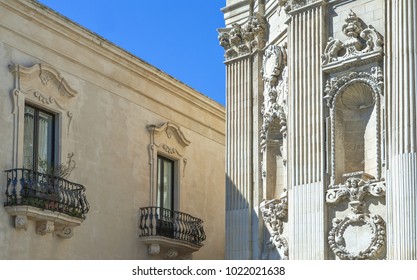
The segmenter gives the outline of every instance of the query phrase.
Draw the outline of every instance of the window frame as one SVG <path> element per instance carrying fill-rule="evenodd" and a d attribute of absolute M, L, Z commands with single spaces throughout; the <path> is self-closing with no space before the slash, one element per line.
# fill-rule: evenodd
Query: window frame
<path fill-rule="evenodd" d="M 24 113 L 26 117 L 26 108 L 30 108 L 34 110 L 33 137 L 33 144 L 32 162 L 30 166 L 30 169 L 40 172 L 39 167 L 39 131 L 40 113 L 42 113 L 52 117 L 52 123 L 51 140 L 50 138 L 52 148 L 50 149 L 51 155 L 51 162 L 47 162 L 49 168 L 50 167 L 55 168 L 57 163 L 58 163 L 59 153 L 58 149 L 59 137 L 58 133 L 59 129 L 58 125 L 59 121 L 59 114 L 50 111 L 38 106 L 34 105 L 30 103 L 25 103 Z M 25 153 L 23 150 L 23 158 L 25 158 Z M 25 143 L 23 143 L 23 149 L 25 149 Z M 24 120 L 24 131 L 26 124 Z M 26 164 L 23 160 L 23 167 Z M 22 136 L 25 138 L 25 135 Z"/>

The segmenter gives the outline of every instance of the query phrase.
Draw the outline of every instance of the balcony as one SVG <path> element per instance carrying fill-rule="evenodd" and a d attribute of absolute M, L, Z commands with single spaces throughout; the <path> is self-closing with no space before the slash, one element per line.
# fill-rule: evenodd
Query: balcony
<path fill-rule="evenodd" d="M 30 169 L 17 168 L 15 169 L 6 170 L 7 176 L 7 182 L 5 195 L 6 199 L 4 206 L 7 212 L 15 218 L 15 227 L 18 229 L 27 228 L 28 224 L 28 219 L 36 221 L 36 233 L 43 235 L 50 232 L 64 238 L 69 238 L 73 236 L 73 228 L 81 224 L 85 220 L 89 207 L 85 194 L 85 187 L 57 176 L 34 171 Z"/>
<path fill-rule="evenodd" d="M 203 227 L 203 221 L 188 214 L 159 207 L 145 207 L 140 209 L 141 216 L 140 221 L 140 237 L 143 242 L 148 245 L 148 253 L 151 255 L 158 255 L 162 251 L 164 251 L 164 258 L 191 258 L 193 252 L 197 251 L 203 246 L 203 242 L 206 238 Z"/>

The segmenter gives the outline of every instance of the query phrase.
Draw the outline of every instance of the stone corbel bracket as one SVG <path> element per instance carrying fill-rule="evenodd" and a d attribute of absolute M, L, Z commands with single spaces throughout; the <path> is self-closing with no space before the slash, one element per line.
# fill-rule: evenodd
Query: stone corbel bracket
<path fill-rule="evenodd" d="M 8 214 L 14 217 L 15 227 L 17 229 L 22 229 L 26 230 L 28 226 L 28 220 L 32 220 L 36 222 L 36 233 L 40 235 L 45 235 L 51 233 L 63 238 L 67 239 L 72 237 L 74 233 L 74 227 L 78 226 L 85 220 L 81 218 L 72 217 L 62 213 L 46 210 L 41 209 L 30 206 L 25 206 L 9 206 L 5 207 Z"/>
<path fill-rule="evenodd" d="M 347 179 L 345 183 L 333 186 L 327 190 L 326 195 L 326 202 L 334 204 L 334 203 L 338 203 L 347 197 L 350 201 L 351 210 L 355 213 L 362 213 L 364 212 L 362 203 L 365 196 L 370 195 L 376 197 L 381 197 L 385 196 L 386 189 L 385 186 L 385 182 L 374 182 L 374 180 L 365 181 L 360 178 L 351 177 Z"/>
<path fill-rule="evenodd" d="M 340 39 L 330 38 L 321 57 L 322 61 L 323 71 L 327 73 L 335 73 L 349 68 L 353 66 L 360 66 L 382 61 L 383 57 L 383 43 L 382 36 L 377 32 L 375 28 L 371 25 L 362 30 L 360 20 L 352 10 L 346 19 L 346 23 L 343 27 L 343 32 L 348 38 L 343 43 Z"/>
<path fill-rule="evenodd" d="M 266 248 L 268 251 L 274 248 L 277 248 L 283 260 L 288 260 L 288 244 L 287 240 L 283 235 L 284 223 L 288 218 L 288 204 L 287 193 L 286 191 L 282 194 L 280 199 L 264 200 L 260 205 L 260 210 L 262 214 L 263 220 L 269 231 L 271 236 L 269 240 L 266 245 Z"/>

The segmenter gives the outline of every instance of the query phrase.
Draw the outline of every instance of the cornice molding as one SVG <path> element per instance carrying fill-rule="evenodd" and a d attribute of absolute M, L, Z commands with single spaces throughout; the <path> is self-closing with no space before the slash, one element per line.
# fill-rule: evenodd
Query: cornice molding
<path fill-rule="evenodd" d="M 23 18 L 29 20 L 35 24 L 37 23 L 46 29 L 59 34 L 72 42 L 97 54 L 117 65 L 155 84 L 172 92 L 177 97 L 198 107 L 210 114 L 221 120 L 225 120 L 225 110 L 223 106 L 206 96 L 166 73 L 124 50 L 107 40 L 36 1 L 31 0 L 27 1 L 22 0 L 10 1 L 1 0 L 0 5 Z M 117 80 L 108 74 L 99 71 L 86 64 L 82 61 L 75 60 L 67 54 L 52 50 L 71 61 L 75 62 L 90 70 L 118 83 L 124 84 L 123 81 Z M 50 48 L 43 43 L 33 38 L 29 38 L 33 42 L 45 48 Z M 141 91 L 139 92 L 153 101 L 159 102 L 145 92 Z M 132 87 L 127 84 L 123 85 L 135 91 L 139 90 Z M 15 28 L 4 26 L 10 30 L 16 32 Z M 175 111 L 177 109 L 169 107 L 169 104 L 163 104 Z M 19 34 L 20 36 L 28 38 L 25 34 Z M 224 134 L 223 130 L 218 132 Z"/>

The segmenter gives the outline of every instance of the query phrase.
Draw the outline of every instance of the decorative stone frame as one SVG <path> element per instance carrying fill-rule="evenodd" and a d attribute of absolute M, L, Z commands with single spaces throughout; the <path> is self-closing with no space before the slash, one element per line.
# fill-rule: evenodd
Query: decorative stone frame
<path fill-rule="evenodd" d="M 174 205 L 178 207 L 180 194 L 181 178 L 185 176 L 185 170 L 187 163 L 187 159 L 185 156 L 186 148 L 191 142 L 186 138 L 178 125 L 170 122 L 166 122 L 158 125 L 148 125 L 147 129 L 150 133 L 150 143 L 148 148 L 149 152 L 150 176 L 150 194 L 149 201 L 151 206 L 157 206 L 157 159 L 158 155 L 163 156 L 175 161 L 174 172 L 175 173 L 174 178 L 175 183 L 174 187 L 175 191 L 174 196 Z"/>
<path fill-rule="evenodd" d="M 342 28 L 343 33 L 348 37 L 344 42 L 337 39 L 330 38 L 322 56 L 322 71 L 330 76 L 325 86 L 324 93 L 324 98 L 330 111 L 330 131 L 328 137 L 328 161 L 330 177 L 330 184 L 326 193 L 326 202 L 332 204 L 338 204 L 349 199 L 348 204 L 351 214 L 345 213 L 333 218 L 331 228 L 328 234 L 328 241 L 330 248 L 339 259 L 377 259 L 382 257 L 386 243 L 385 222 L 379 214 L 369 213 L 365 199 L 368 195 L 377 198 L 385 197 L 385 183 L 382 170 L 384 161 L 384 129 L 383 125 L 384 113 L 384 77 L 380 63 L 383 59 L 383 41 L 379 33 L 370 25 L 363 29 L 362 20 L 351 10 Z M 350 122 L 351 128 L 357 126 L 356 117 L 350 118 L 352 113 L 348 113 L 348 117 L 346 121 L 344 114 L 350 110 L 360 111 L 372 107 L 372 111 L 364 112 L 368 122 L 373 120 L 374 128 L 369 128 L 374 135 L 375 144 L 367 150 L 366 139 L 362 139 L 364 146 L 360 151 L 364 153 L 362 161 L 369 160 L 363 166 L 363 170 L 353 170 L 352 165 L 347 167 L 345 151 L 340 154 L 345 162 L 341 163 L 336 161 L 336 128 L 337 117 L 342 117 L 343 125 L 342 131 L 345 138 L 345 122 Z M 357 137 L 358 132 L 368 135 L 368 124 L 354 129 L 352 137 Z M 369 169 L 375 172 L 372 176 L 366 173 L 369 162 L 375 164 Z M 360 162 L 360 158 L 349 158 L 354 165 Z M 337 173 L 336 168 L 337 164 L 342 164 L 341 170 Z M 366 159 L 365 151 L 374 156 Z M 341 115 L 337 116 L 336 110 L 340 110 Z M 355 140 L 350 143 L 359 144 Z M 354 155 L 351 151 L 349 155 Z"/>
<path fill-rule="evenodd" d="M 66 142 L 64 138 L 64 131 L 69 136 L 71 122 L 74 114 L 69 109 L 73 98 L 77 96 L 77 92 L 73 89 L 54 67 L 46 64 L 35 64 L 30 67 L 26 67 L 16 64 L 9 65 L 10 72 L 14 75 L 15 82 L 15 86 L 12 91 L 11 96 L 13 107 L 13 156 L 12 168 L 23 168 L 24 125 L 25 105 L 30 104 L 42 109 L 49 111 L 56 115 L 57 124 L 56 135 L 58 140 L 56 149 L 56 162 L 60 162 L 64 150 L 66 150 Z M 63 238 L 71 238 L 73 235 L 73 228 L 80 225 L 84 219 L 69 216 L 61 213 L 45 210 L 30 206 L 19 205 L 5 207 L 8 214 L 14 217 L 16 229 L 26 229 L 28 224 L 28 219 L 36 221 L 36 233 L 42 235 L 52 233 Z"/>
<path fill-rule="evenodd" d="M 25 104 L 31 104 L 35 106 L 51 112 L 57 115 L 58 128 L 56 132 L 58 136 L 58 148 L 56 162 L 60 162 L 60 157 L 65 149 L 64 132 L 69 136 L 71 122 L 74 114 L 69 110 L 71 101 L 77 94 L 77 93 L 60 74 L 56 69 L 49 65 L 43 64 L 36 64 L 28 68 L 21 65 L 9 65 L 9 70 L 13 73 L 15 80 L 15 87 L 12 92 L 11 96 L 13 104 L 14 131 L 13 162 L 13 168 L 18 168 L 23 166 L 24 117 Z"/>
<path fill-rule="evenodd" d="M 376 112 L 376 136 L 376 151 L 377 169 L 375 181 L 380 181 L 382 177 L 382 154 L 381 139 L 383 138 L 380 119 L 381 113 L 381 100 L 383 96 L 383 81 L 382 70 L 378 67 L 372 67 L 372 74 L 365 72 L 352 72 L 348 75 L 338 79 L 335 78 L 327 82 L 325 90 L 327 105 L 330 109 L 331 125 L 330 139 L 331 143 L 330 151 L 331 179 L 330 188 L 336 185 L 336 158 L 335 138 L 336 130 L 336 100 L 350 87 L 359 84 L 364 84 L 371 89 L 373 99 Z"/>

